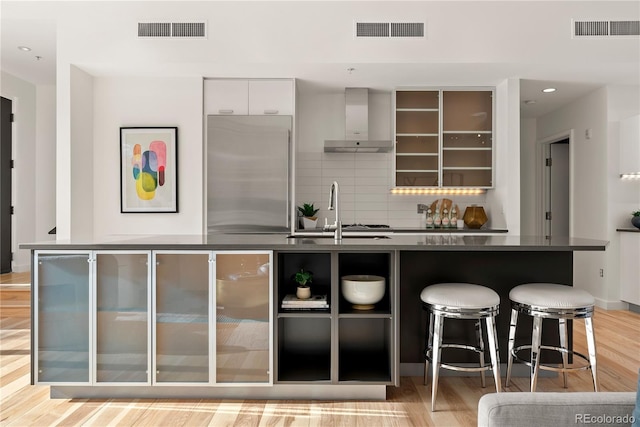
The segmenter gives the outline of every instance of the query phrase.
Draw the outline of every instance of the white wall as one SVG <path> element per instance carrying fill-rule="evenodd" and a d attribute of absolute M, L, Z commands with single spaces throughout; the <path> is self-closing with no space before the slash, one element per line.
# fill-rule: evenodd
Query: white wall
<path fill-rule="evenodd" d="M 570 148 L 571 156 L 570 162 L 573 199 L 571 218 L 573 236 L 603 240 L 612 240 L 609 231 L 608 154 L 608 146 L 609 142 L 607 112 L 607 88 L 602 88 L 558 110 L 539 118 L 537 122 L 536 136 L 538 141 L 569 130 L 574 130 L 574 139 Z M 618 265 L 612 265 L 611 251 L 601 252 L 574 252 L 574 286 L 586 290 L 596 297 L 599 305 L 606 307 L 615 302 L 608 299 L 608 288 L 617 284 L 610 282 L 608 273 Z M 585 133 L 587 129 L 591 130 L 591 139 L 587 139 Z M 605 277 L 600 278 L 600 268 L 606 272 Z"/>
<path fill-rule="evenodd" d="M 520 83 L 518 79 L 507 79 L 496 86 L 495 97 L 495 104 L 496 126 L 494 139 L 495 161 L 495 180 L 494 185 L 495 189 L 487 192 L 487 204 L 491 213 L 491 226 L 498 228 L 508 228 L 510 234 L 520 235 L 520 108 Z"/>
<path fill-rule="evenodd" d="M 56 166 L 55 162 L 56 154 L 56 88 L 52 85 L 38 85 L 36 89 L 36 148 L 34 153 L 35 161 L 36 184 L 35 193 L 35 241 L 53 240 L 56 236 L 47 233 L 56 226 Z"/>
<path fill-rule="evenodd" d="M 608 287 L 607 299 L 614 301 L 620 299 L 620 263 L 633 264 L 638 263 L 633 254 L 620 251 L 620 233 L 616 232 L 616 228 L 630 228 L 631 212 L 640 209 L 640 180 L 626 181 L 620 179 L 619 174 L 623 172 L 620 167 L 622 157 L 630 155 L 629 151 L 622 150 L 619 128 L 620 121 L 632 116 L 640 114 L 640 85 L 621 86 L 608 86 L 608 106 L 609 142 L 608 147 L 609 151 L 608 164 L 609 172 L 608 176 L 609 192 L 609 214 L 608 231 L 611 242 L 608 251 L 610 251 L 610 265 L 609 282 L 618 285 Z M 638 242 L 640 248 L 640 238 Z M 636 159 L 639 163 L 640 159 Z"/>
<path fill-rule="evenodd" d="M 15 117 L 12 132 L 12 154 L 15 164 L 12 179 L 12 199 L 15 213 L 12 218 L 12 251 L 14 255 L 12 270 L 17 272 L 28 271 L 30 267 L 30 258 L 28 250 L 18 250 L 18 244 L 32 242 L 35 237 L 34 229 L 35 215 L 36 173 L 34 173 L 36 163 L 34 156 L 36 145 L 36 86 L 5 72 L 0 72 L 0 95 L 12 101 L 12 106 Z"/>
<path fill-rule="evenodd" d="M 521 221 L 521 235 L 536 235 L 536 185 L 535 181 L 536 155 L 536 127 L 537 123 L 536 119 L 521 119 L 520 141 L 521 141 L 520 147 L 521 195 L 520 203 Z"/>
<path fill-rule="evenodd" d="M 71 66 L 70 75 L 71 88 L 70 131 L 70 194 L 71 198 L 70 223 L 70 238 L 77 240 L 84 240 L 93 238 L 94 211 L 93 206 L 93 198 L 100 193 L 99 189 L 94 188 L 94 163 L 93 159 L 94 145 L 93 131 L 94 125 L 93 102 L 93 77 L 76 66 Z"/>
<path fill-rule="evenodd" d="M 93 231 L 95 237 L 120 234 L 201 234 L 203 229 L 203 165 L 202 78 L 124 77 L 94 77 L 93 96 L 93 141 L 93 198 L 94 218 Z M 178 185 L 179 213 L 120 213 L 120 173 L 119 128 L 128 126 L 178 126 Z"/>

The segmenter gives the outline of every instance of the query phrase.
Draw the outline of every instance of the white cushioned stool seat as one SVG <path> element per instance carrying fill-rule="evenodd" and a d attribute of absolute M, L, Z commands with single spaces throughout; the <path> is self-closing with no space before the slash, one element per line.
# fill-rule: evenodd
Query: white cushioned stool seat
<path fill-rule="evenodd" d="M 518 303 L 531 305 L 531 306 L 563 309 L 567 309 L 593 306 L 595 303 L 595 298 L 586 291 L 563 285 L 547 283 L 529 283 L 514 287 L 509 294 L 510 300 Z"/>
<path fill-rule="evenodd" d="M 481 373 L 481 387 L 485 387 L 485 371 L 492 369 L 497 392 L 501 392 L 500 373 L 500 367 L 495 319 L 499 312 L 500 296 L 493 290 L 484 286 L 467 283 L 439 283 L 425 287 L 420 295 L 424 307 L 429 313 L 427 345 L 425 352 L 425 370 L 424 383 L 427 384 L 429 373 L 429 367 L 431 363 L 432 383 L 431 410 L 434 411 L 437 393 L 439 372 L 441 367 L 449 370 Z M 443 343 L 443 327 L 445 318 L 475 320 L 477 345 L 447 342 Z M 454 348 L 475 351 L 478 355 L 478 367 L 472 367 L 443 363 L 441 359 L 441 353 L 444 348 Z M 486 332 L 491 361 L 491 365 L 485 366 L 485 344 L 483 334 L 483 323 L 486 323 Z"/>
<path fill-rule="evenodd" d="M 595 338 L 592 320 L 595 303 L 595 298 L 587 292 L 567 285 L 551 283 L 526 283 L 514 287 L 509 294 L 512 306 L 508 343 L 508 362 L 507 367 L 506 386 L 509 386 L 513 362 L 517 360 L 526 364 L 531 368 L 531 385 L 530 389 L 533 393 L 536 389 L 538 374 L 540 369 L 559 372 L 563 373 L 564 388 L 567 388 L 567 372 L 576 370 L 589 369 L 592 375 L 594 391 L 598 391 L 598 385 L 596 369 L 596 353 Z M 582 354 L 572 350 L 568 343 L 568 327 L 567 322 L 573 319 L 584 319 L 588 356 Z M 515 340 L 519 314 L 531 316 L 533 320 L 533 325 L 530 344 L 515 346 Z M 541 345 L 542 325 L 543 319 L 558 320 L 559 346 Z M 540 350 L 552 350 L 560 353 L 562 357 L 562 368 L 540 362 Z M 584 360 L 587 364 L 569 366 L 568 361 L 569 353 Z M 519 358 L 518 351 L 530 349 L 530 357 L 529 361 Z"/>
<path fill-rule="evenodd" d="M 431 305 L 446 306 L 452 308 L 479 309 L 497 305 L 500 303 L 499 295 L 493 290 L 483 286 L 479 285 L 464 283 L 441 283 L 426 287 L 422 291 L 420 297 L 423 302 Z"/>

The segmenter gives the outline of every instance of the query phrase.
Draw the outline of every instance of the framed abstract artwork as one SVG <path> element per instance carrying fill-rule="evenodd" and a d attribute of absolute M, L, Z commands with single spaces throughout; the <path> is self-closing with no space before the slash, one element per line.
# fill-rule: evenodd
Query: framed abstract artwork
<path fill-rule="evenodd" d="M 121 191 L 121 213 L 178 213 L 178 188 L 177 127 L 120 127 L 120 169 Z"/>

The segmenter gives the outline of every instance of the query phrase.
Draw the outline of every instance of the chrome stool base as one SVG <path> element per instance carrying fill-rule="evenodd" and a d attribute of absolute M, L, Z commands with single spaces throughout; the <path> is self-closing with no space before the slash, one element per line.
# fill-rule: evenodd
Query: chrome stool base
<path fill-rule="evenodd" d="M 562 372 L 563 376 L 564 387 L 567 388 L 567 372 L 582 370 L 591 370 L 594 387 L 594 391 L 598 392 L 598 385 L 596 371 L 596 356 L 595 339 L 593 331 L 592 317 L 594 308 L 594 299 L 587 293 L 564 285 L 546 284 L 537 283 L 517 286 L 511 292 L 512 306 L 507 355 L 509 356 L 505 386 L 509 386 L 511 375 L 513 360 L 523 363 L 531 368 L 531 391 L 535 392 L 539 370 Z M 567 338 L 567 319 L 584 319 L 585 323 L 588 351 L 588 356 L 572 350 L 568 349 Z M 515 336 L 519 312 L 533 317 L 533 327 L 531 344 L 515 347 Z M 543 318 L 558 319 L 560 342 L 560 347 L 541 345 L 542 322 Z M 562 356 L 562 368 L 540 363 L 540 350 L 549 350 L 560 352 Z M 586 365 L 567 367 L 569 353 L 586 361 Z M 519 351 L 529 349 L 531 355 L 529 361 L 523 359 L 518 356 Z M 550 301 L 556 299 L 556 292 L 560 307 L 553 306 Z"/>
<path fill-rule="evenodd" d="M 424 383 L 427 385 L 431 363 L 432 383 L 432 394 L 431 411 L 435 411 L 435 405 L 438 387 L 439 372 L 440 368 L 456 371 L 469 372 L 480 372 L 482 387 L 486 387 L 485 372 L 489 370 L 493 371 L 497 393 L 501 391 L 500 367 L 495 319 L 499 311 L 499 297 L 493 290 L 478 285 L 466 284 L 448 283 L 429 286 L 422 291 L 421 298 L 425 307 L 429 312 L 429 323 L 427 345 L 425 352 L 425 362 Z M 476 330 L 478 346 L 450 343 L 442 343 L 444 318 L 451 318 L 475 320 Z M 441 362 L 441 353 L 444 348 L 454 348 L 473 351 L 479 354 L 479 366 L 475 367 L 460 366 Z M 487 307 L 473 307 L 465 305 L 464 301 L 457 303 L 448 301 L 448 292 L 478 292 L 480 302 L 491 302 Z M 485 365 L 485 345 L 483 335 L 483 323 L 486 324 L 488 344 L 491 360 L 491 365 Z M 478 300 L 474 300 L 474 294 L 466 297 L 477 305 Z"/>

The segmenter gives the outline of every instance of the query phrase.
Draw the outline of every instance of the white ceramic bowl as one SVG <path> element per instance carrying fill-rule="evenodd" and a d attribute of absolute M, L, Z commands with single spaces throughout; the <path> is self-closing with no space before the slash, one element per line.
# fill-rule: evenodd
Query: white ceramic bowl
<path fill-rule="evenodd" d="M 377 303 L 384 297 L 385 291 L 385 278 L 380 276 L 370 275 L 350 275 L 341 277 L 341 289 L 343 297 L 349 302 L 356 305 L 371 305 Z"/>

